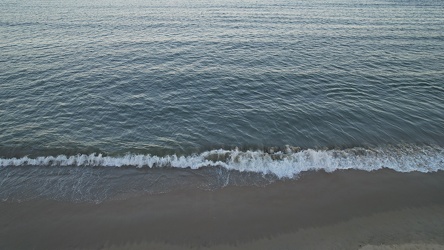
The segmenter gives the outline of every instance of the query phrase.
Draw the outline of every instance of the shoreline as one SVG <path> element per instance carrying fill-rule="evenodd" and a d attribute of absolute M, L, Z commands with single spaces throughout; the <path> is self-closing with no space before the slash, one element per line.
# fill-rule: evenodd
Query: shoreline
<path fill-rule="evenodd" d="M 32 200 L 19 203 L 0 202 L 0 249 L 123 249 L 145 249 L 149 246 L 159 249 L 184 249 L 188 248 L 209 249 L 251 249 L 268 245 L 276 250 L 288 247 L 336 249 L 356 249 L 369 245 L 394 244 L 444 244 L 444 172 L 428 173 L 400 173 L 389 170 L 367 172 L 354 170 L 326 173 L 321 171 L 302 174 L 298 180 L 279 181 L 263 187 L 238 187 L 232 186 L 213 191 L 195 190 L 182 190 L 161 194 L 144 194 L 119 200 L 109 200 L 99 204 L 43 200 Z"/>

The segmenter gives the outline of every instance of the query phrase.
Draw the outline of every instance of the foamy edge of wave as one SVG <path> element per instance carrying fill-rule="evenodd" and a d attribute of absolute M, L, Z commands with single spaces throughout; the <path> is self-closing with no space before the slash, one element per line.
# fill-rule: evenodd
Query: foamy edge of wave
<path fill-rule="evenodd" d="M 187 168 L 196 169 L 215 166 L 242 172 L 251 172 L 265 174 L 272 174 L 280 178 L 291 178 L 302 172 L 323 170 L 327 172 L 350 169 L 370 171 L 386 168 L 401 172 L 435 172 L 444 169 L 444 149 L 436 146 L 419 146 L 405 145 L 403 146 L 392 146 L 372 149 L 358 147 L 346 149 L 317 150 L 311 149 L 302 150 L 288 146 L 283 150 L 275 152 L 271 150 L 266 151 L 256 150 L 241 151 L 237 149 L 231 150 L 218 149 L 187 156 L 181 156 L 173 155 L 161 156 L 137 154 L 127 154 L 121 157 L 105 156 L 98 154 L 68 156 L 64 155 L 52 156 L 44 156 L 33 158 L 24 157 L 20 158 L 0 158 L 0 167 L 19 166 L 74 166 L 111 167 L 134 166 L 139 168 L 146 167 L 152 168 L 157 167 Z"/>

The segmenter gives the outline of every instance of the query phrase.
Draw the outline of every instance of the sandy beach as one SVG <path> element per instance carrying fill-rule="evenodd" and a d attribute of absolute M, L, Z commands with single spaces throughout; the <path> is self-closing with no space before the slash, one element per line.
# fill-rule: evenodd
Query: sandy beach
<path fill-rule="evenodd" d="M 347 170 L 332 173 L 318 172 L 305 173 L 297 180 L 280 181 L 264 187 L 229 187 L 214 191 L 188 190 L 152 195 L 144 194 L 134 197 L 109 200 L 98 204 L 42 200 L 31 200 L 18 203 L 5 201 L 0 204 L 0 249 L 197 249 L 442 249 L 444 242 L 444 172 L 430 174 L 414 173 L 402 173 L 386 170 L 368 172 Z"/>

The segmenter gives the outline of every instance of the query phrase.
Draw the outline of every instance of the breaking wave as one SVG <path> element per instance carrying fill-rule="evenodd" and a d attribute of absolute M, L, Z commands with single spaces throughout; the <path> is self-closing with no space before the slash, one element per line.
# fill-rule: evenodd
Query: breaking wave
<path fill-rule="evenodd" d="M 287 146 L 280 148 L 269 148 L 265 150 L 247 150 L 243 151 L 238 149 L 227 150 L 223 149 L 211 150 L 186 156 L 171 155 L 161 156 L 146 154 L 135 154 L 129 153 L 122 156 L 107 156 L 100 154 L 82 154 L 70 156 L 63 155 L 53 156 L 44 156 L 32 158 L 25 157 L 19 158 L 0 158 L 0 167 L 27 166 L 74 166 L 97 167 L 126 167 L 131 166 L 139 168 L 182 168 L 199 169 L 205 167 L 220 167 L 230 170 L 257 173 L 267 175 L 272 174 L 279 178 L 292 178 L 302 172 L 322 170 L 329 172 L 340 170 L 353 169 L 371 171 L 386 168 L 401 172 L 435 172 L 439 170 L 444 170 L 444 148 L 436 146 L 398 145 L 375 148 L 356 147 L 344 149 L 301 149 L 297 147 Z"/>

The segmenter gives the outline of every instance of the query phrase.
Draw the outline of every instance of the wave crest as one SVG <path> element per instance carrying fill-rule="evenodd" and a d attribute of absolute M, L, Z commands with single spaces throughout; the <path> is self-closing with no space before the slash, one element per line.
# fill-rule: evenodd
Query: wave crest
<path fill-rule="evenodd" d="M 206 151 L 199 154 L 184 156 L 171 155 L 163 156 L 136 154 L 129 153 L 122 156 L 105 156 L 101 154 L 82 154 L 71 156 L 62 155 L 54 156 L 44 156 L 33 158 L 24 157 L 20 158 L 0 158 L 0 167 L 25 166 L 79 166 L 102 167 L 120 167 L 127 166 L 155 168 L 169 167 L 174 168 L 184 168 L 199 169 L 203 167 L 209 167 L 216 166 L 241 172 L 251 172 L 265 174 L 272 174 L 280 178 L 291 178 L 305 171 L 316 170 L 323 170 L 327 172 L 332 172 L 337 170 L 354 169 L 370 171 L 386 168 L 401 172 L 410 172 L 414 171 L 425 172 L 433 172 L 444 169 L 444 149 L 437 146 L 398 145 L 375 148 L 367 148 L 357 147 L 345 149 L 308 149 L 302 150 L 297 147 L 287 146 L 279 150 L 272 148 L 265 150 L 250 150 L 242 151 L 238 149 L 228 150 L 221 149 Z"/>

